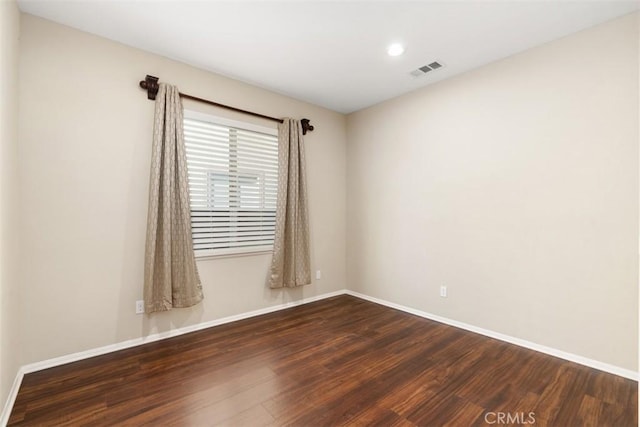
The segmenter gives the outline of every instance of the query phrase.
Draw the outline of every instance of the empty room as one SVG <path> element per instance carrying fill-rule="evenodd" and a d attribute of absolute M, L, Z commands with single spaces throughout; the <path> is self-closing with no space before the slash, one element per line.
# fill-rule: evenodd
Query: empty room
<path fill-rule="evenodd" d="M 274 1 L 0 0 L 0 426 L 559 426 L 638 426 L 639 270 L 640 4 L 636 1 Z"/>

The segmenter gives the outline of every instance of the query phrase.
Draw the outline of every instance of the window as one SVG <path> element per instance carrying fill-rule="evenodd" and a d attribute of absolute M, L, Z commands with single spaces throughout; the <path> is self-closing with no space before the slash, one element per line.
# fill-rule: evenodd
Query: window
<path fill-rule="evenodd" d="M 190 196 L 191 222 L 195 254 L 201 256 L 272 250 L 274 238 L 278 169 L 278 151 L 277 130 L 260 127 L 185 111 L 184 128 Z"/>

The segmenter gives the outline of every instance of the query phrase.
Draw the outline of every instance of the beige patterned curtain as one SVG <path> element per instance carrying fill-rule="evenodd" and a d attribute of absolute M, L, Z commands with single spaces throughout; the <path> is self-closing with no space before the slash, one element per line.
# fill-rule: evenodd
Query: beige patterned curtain
<path fill-rule="evenodd" d="M 155 102 L 155 119 L 154 123 L 146 243 L 144 290 L 145 312 L 165 311 L 175 307 L 188 307 L 196 304 L 203 299 L 203 295 L 193 249 L 190 216 L 189 196 L 186 158 L 183 131 L 183 107 L 177 87 L 161 83 Z"/>
<path fill-rule="evenodd" d="M 279 142 L 278 187 L 277 206 L 274 247 L 269 282 L 270 288 L 294 287 L 311 284 L 310 265 L 309 234 L 307 198 L 305 157 L 301 124 L 298 120 L 290 119 L 286 119 L 278 127 Z"/>

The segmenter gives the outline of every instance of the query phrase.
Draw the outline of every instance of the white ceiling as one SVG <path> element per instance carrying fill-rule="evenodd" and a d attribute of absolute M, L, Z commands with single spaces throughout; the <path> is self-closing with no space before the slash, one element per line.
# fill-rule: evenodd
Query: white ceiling
<path fill-rule="evenodd" d="M 89 32 L 343 113 L 355 111 L 399 95 L 639 9 L 639 1 L 450 1 L 396 2 L 351 1 L 347 2 L 307 1 L 272 2 L 268 1 L 96 1 L 18 0 L 22 11 Z M 436 59 L 446 67 L 417 78 L 408 75 L 411 71 Z M 407 48 L 401 57 L 387 57 L 386 47 L 393 42 L 402 42 Z"/>

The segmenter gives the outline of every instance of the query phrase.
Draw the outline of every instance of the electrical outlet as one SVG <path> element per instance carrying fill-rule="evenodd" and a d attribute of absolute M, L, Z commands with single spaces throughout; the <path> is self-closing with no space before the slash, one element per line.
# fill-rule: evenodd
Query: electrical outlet
<path fill-rule="evenodd" d="M 135 310 L 136 314 L 143 314 L 144 312 L 144 301 L 142 300 L 137 300 L 136 303 Z"/>
<path fill-rule="evenodd" d="M 447 296 L 447 286 L 443 285 L 440 288 L 440 297 L 446 298 Z"/>
<path fill-rule="evenodd" d="M 316 279 L 319 280 L 321 279 L 322 275 L 321 270 L 317 270 L 316 273 Z"/>

